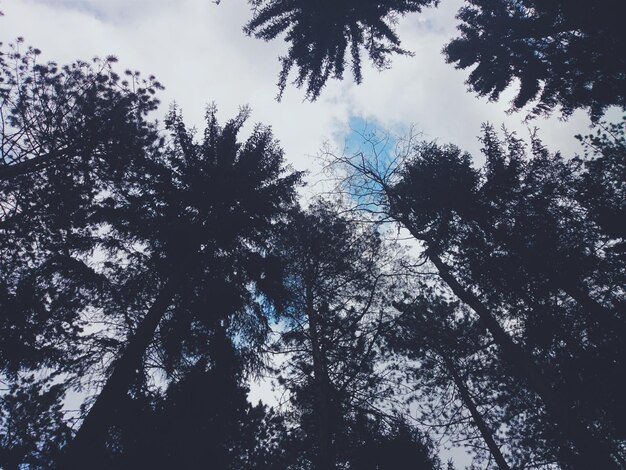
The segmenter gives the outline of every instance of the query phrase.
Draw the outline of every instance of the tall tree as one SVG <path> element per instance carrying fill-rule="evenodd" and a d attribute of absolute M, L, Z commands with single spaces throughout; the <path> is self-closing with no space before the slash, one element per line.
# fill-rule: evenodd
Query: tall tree
<path fill-rule="evenodd" d="M 313 451 L 309 458 L 316 469 L 325 470 L 347 465 L 351 468 L 360 468 L 359 453 L 366 433 L 378 428 L 383 436 L 392 432 L 381 419 L 381 399 L 390 394 L 389 386 L 375 369 L 383 331 L 389 321 L 387 296 L 392 294 L 393 275 L 380 236 L 373 227 L 367 227 L 338 215 L 338 209 L 326 201 L 315 204 L 304 212 L 295 214 L 280 246 L 287 292 L 280 317 L 285 326 L 278 348 L 286 357 L 281 380 L 291 395 L 297 421 Z M 431 458 L 419 459 L 420 442 L 412 441 L 416 464 L 420 461 L 420 468 L 431 468 L 434 464 Z M 382 455 L 388 442 L 377 449 L 382 453 L 376 459 L 390 459 Z M 423 456 L 431 455 L 422 445 Z M 371 447 L 371 456 L 377 452 Z"/>
<path fill-rule="evenodd" d="M 102 468 L 127 468 L 148 467 L 156 469 L 180 468 L 189 469 L 212 467 L 231 470 L 285 468 L 282 463 L 289 437 L 280 416 L 260 404 L 253 406 L 247 399 L 248 390 L 243 384 L 244 358 L 238 353 L 223 327 L 216 327 L 205 349 L 203 358 L 180 371 L 179 378 L 168 386 L 164 396 L 150 394 L 146 386 L 134 387 L 112 421 L 106 460 L 101 464 Z"/>
<path fill-rule="evenodd" d="M 40 62 L 40 50 L 31 47 L 21 50 L 23 41 L 20 37 L 17 43 L 0 52 L 0 180 L 5 188 L 8 180 L 17 176 L 39 171 L 52 165 L 59 165 L 66 169 L 90 166 L 95 174 L 103 164 L 121 171 L 124 165 L 141 156 L 146 144 L 155 139 L 155 125 L 146 119 L 146 115 L 157 108 L 156 92 L 163 87 L 153 76 L 143 79 L 138 72 L 126 71 L 126 78 L 122 79 L 114 70 L 115 57 L 109 56 L 105 60 L 95 59 L 90 63 L 81 61 L 62 66 L 54 62 Z"/>
<path fill-rule="evenodd" d="M 215 108 L 210 108 L 207 114 L 207 127 L 201 142 L 196 142 L 177 111 L 170 113 L 167 123 L 173 138 L 170 148 L 146 162 L 146 166 L 134 175 L 138 182 L 137 190 L 108 200 L 109 206 L 99 213 L 110 225 L 115 237 L 135 245 L 141 243 L 146 256 L 139 257 L 142 283 L 128 293 L 152 303 L 143 316 L 137 315 L 136 326 L 112 368 L 112 372 L 69 447 L 62 468 L 78 468 L 91 462 L 102 445 L 110 417 L 127 392 L 157 329 L 166 316 L 178 319 L 188 331 L 191 326 L 208 331 L 221 320 L 236 312 L 245 311 L 255 298 L 252 285 L 262 284 L 264 256 L 269 235 L 277 226 L 295 197 L 295 187 L 301 175 L 287 172 L 282 163 L 282 153 L 268 128 L 257 126 L 246 142 L 237 143 L 237 135 L 248 115 L 246 109 L 223 127 L 218 125 Z M 188 344 L 181 338 L 180 346 L 184 347 Z M 141 311 L 141 304 L 132 306 Z"/>
<path fill-rule="evenodd" d="M 601 122 L 596 128 L 595 134 L 577 136 L 584 146 L 586 155 L 581 160 L 584 170 L 577 185 L 578 192 L 577 199 L 588 210 L 588 214 L 614 246 L 610 250 L 618 257 L 623 253 L 626 242 L 626 232 L 621 222 L 626 214 L 626 189 L 622 183 L 626 174 L 626 116 L 620 122 L 612 123 Z"/>
<path fill-rule="evenodd" d="M 60 384 L 53 385 L 45 381 L 37 380 L 32 375 L 20 381 L 13 382 L 7 390 L 2 392 L 2 399 L 0 403 L 0 466 L 7 470 L 17 470 L 25 464 L 30 468 L 37 469 L 51 468 L 62 447 L 70 437 L 70 430 L 62 410 L 62 400 L 64 396 L 64 387 Z"/>
<path fill-rule="evenodd" d="M 441 389 L 451 382 L 456 390 L 458 399 L 469 414 L 473 425 L 478 431 L 491 456 L 500 470 L 507 470 L 511 468 L 503 454 L 502 445 L 497 442 L 496 429 L 492 429 L 485 414 L 480 411 L 479 406 L 468 381 L 480 381 L 480 377 L 466 363 L 474 361 L 476 369 L 488 369 L 490 364 L 482 358 L 475 358 L 489 346 L 480 332 L 481 328 L 464 313 L 456 311 L 459 306 L 431 294 L 409 300 L 405 299 L 393 305 L 402 313 L 393 328 L 388 331 L 386 336 L 391 347 L 415 361 L 419 361 L 420 365 L 414 377 L 421 379 L 426 378 L 429 383 L 428 392 L 441 396 L 446 394 Z M 458 414 L 436 407 L 429 415 L 454 416 L 454 420 L 459 421 Z M 439 386 L 432 390 L 434 384 Z M 450 406 L 446 399 L 446 406 Z"/>
<path fill-rule="evenodd" d="M 159 103 L 153 95 L 160 86 L 153 78 L 143 81 L 138 74 L 133 74 L 131 82 L 123 81 L 113 70 L 114 58 L 92 63 L 76 62 L 65 66 L 38 62 L 39 50 L 30 48 L 20 53 L 19 43 L 7 52 L 0 52 L 0 203 L 0 327 L 6 340 L 0 348 L 0 366 L 3 372 L 12 373 L 22 368 L 57 367 L 64 363 L 74 368 L 91 362 L 77 347 L 84 338 L 80 314 L 95 299 L 102 299 L 108 281 L 89 260 L 102 241 L 93 214 L 104 192 L 121 185 L 129 168 L 159 145 L 155 124 L 147 120 L 147 115 Z"/>
<path fill-rule="evenodd" d="M 523 232 L 514 231 L 505 246 L 481 221 L 482 214 L 496 199 L 489 200 L 489 192 L 493 187 L 489 177 L 483 186 L 479 185 L 479 174 L 470 167 L 470 157 L 453 147 L 441 148 L 433 144 L 419 144 L 408 149 L 411 157 L 398 167 L 391 169 L 382 161 L 368 161 L 361 156 L 340 159 L 349 169 L 348 183 L 352 186 L 355 197 L 363 197 L 363 193 L 382 197 L 375 201 L 385 214 L 405 226 L 412 236 L 426 245 L 424 255 L 436 268 L 440 276 L 458 298 L 468 305 L 477 313 L 504 355 L 544 402 L 547 412 L 558 426 L 563 437 L 561 447 L 567 453 L 571 442 L 577 450 L 572 460 L 595 462 L 602 457 L 607 468 L 616 467 L 614 441 L 601 431 L 596 436 L 599 414 L 593 418 L 576 413 L 573 408 L 576 401 L 569 388 L 552 385 L 563 377 L 555 369 L 549 369 L 524 346 L 524 337 L 514 339 L 502 325 L 502 319 L 539 318 L 545 293 L 531 277 L 537 274 L 535 268 L 509 257 L 524 244 L 524 237 L 541 238 L 546 234 L 546 229 L 527 225 Z M 530 194 L 544 195 L 546 189 L 537 177 L 546 174 L 547 154 L 535 143 L 535 158 L 526 167 L 528 178 L 524 183 L 526 197 L 507 201 L 498 217 L 513 217 L 500 227 L 508 229 L 512 219 L 521 221 L 536 217 L 540 206 L 530 207 L 527 202 L 535 198 Z M 557 249 L 555 262 L 560 262 L 559 251 L 567 262 L 567 253 L 586 254 L 571 243 L 583 241 L 594 245 L 594 239 L 587 231 L 575 208 L 570 215 L 571 224 L 558 246 L 552 245 L 549 250 Z M 609 327 L 602 328 L 604 339 L 614 337 L 612 328 L 620 322 L 609 309 Z M 552 220 L 558 224 L 550 230 L 563 230 L 553 212 L 543 212 L 537 221 L 547 223 Z M 498 197 L 506 194 L 506 190 L 517 191 L 515 179 L 504 181 Z M 566 198 L 554 195 L 553 209 L 567 209 Z M 573 318 L 585 322 L 596 313 L 582 305 L 587 316 Z M 506 269 L 496 273 L 488 267 L 494 263 Z M 542 272 L 544 276 L 552 269 L 558 273 L 559 263 Z M 554 170 L 560 166 L 558 156 L 552 163 Z M 520 142 L 510 138 L 508 145 L 514 147 Z M 558 283 L 548 283 L 550 289 L 558 288 Z M 564 179 L 560 188 L 571 186 Z M 584 276 L 578 268 L 573 276 Z M 599 360 L 605 369 L 610 363 Z M 608 431 L 613 424 L 605 420 Z M 492 158 L 487 164 L 498 164 Z M 500 224 L 496 221 L 493 228 L 498 229 Z M 534 253 L 532 260 L 541 256 Z M 572 346 L 576 340 L 569 339 Z M 556 335 L 559 330 L 550 330 Z"/>
<path fill-rule="evenodd" d="M 512 110 L 519 110 L 529 103 L 534 104 L 531 114 L 546 114 L 559 107 L 565 117 L 578 108 L 586 109 L 596 121 L 609 106 L 626 107 L 626 64 L 622 51 L 626 45 L 619 15 L 621 4 L 619 0 L 604 0 L 591 5 L 563 0 L 548 3 L 535 0 L 466 0 L 458 13 L 460 37 L 454 39 L 443 49 L 446 60 L 461 69 L 473 67 L 466 83 L 479 95 L 497 100 L 504 90 L 519 82 L 519 89 L 512 103 Z M 293 67 L 297 68 L 295 83 L 299 88 L 305 85 L 308 99 L 316 99 L 329 78 L 342 79 L 346 63 L 346 50 L 350 50 L 353 74 L 357 83 L 362 82 L 360 50 L 365 49 L 373 65 L 379 68 L 388 67 L 390 54 L 411 54 L 402 48 L 394 27 L 398 17 L 439 3 L 435 0 L 403 1 L 325 1 L 249 0 L 254 9 L 254 15 L 243 31 L 263 40 L 272 40 L 284 33 L 289 46 L 288 54 L 281 58 L 282 67 L 278 84 L 280 98 Z"/>
<path fill-rule="evenodd" d="M 545 415 L 535 399 L 528 394 L 506 362 L 500 360 L 495 343 L 472 312 L 457 301 L 451 301 L 440 283 L 423 273 L 426 279 L 401 301 L 394 304 L 401 314 L 386 335 L 390 346 L 397 354 L 393 360 L 396 368 L 406 374 L 402 381 L 415 390 L 409 397 L 420 422 L 435 429 L 442 437 L 456 443 L 461 443 L 471 451 L 476 465 L 496 466 L 500 469 L 533 467 L 546 468 L 558 463 L 555 455 L 553 430 L 537 424 L 545 421 Z"/>

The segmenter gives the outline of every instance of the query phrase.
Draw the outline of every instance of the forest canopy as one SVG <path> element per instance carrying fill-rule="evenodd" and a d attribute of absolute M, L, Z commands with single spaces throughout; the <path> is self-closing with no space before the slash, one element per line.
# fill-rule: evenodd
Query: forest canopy
<path fill-rule="evenodd" d="M 622 6 L 620 0 L 605 0 L 588 3 L 563 1 L 545 2 L 530 0 L 465 0 L 457 15 L 459 36 L 450 40 L 442 52 L 446 61 L 461 69 L 472 69 L 466 83 L 477 95 L 497 100 L 505 89 L 514 87 L 517 93 L 510 109 L 517 111 L 532 103 L 531 114 L 548 114 L 556 108 L 566 117 L 577 109 L 586 109 L 596 121 L 611 106 L 625 108 L 624 93 L 626 86 L 626 60 L 623 53 L 626 41 L 619 12 Z M 290 70 L 295 67 L 297 71 L 294 83 L 297 87 L 305 87 L 307 99 L 317 99 L 329 78 L 341 79 L 349 57 L 354 80 L 359 84 L 362 80 L 361 53 L 366 52 L 372 65 L 379 69 L 390 67 L 393 55 L 412 55 L 411 51 L 401 48 L 401 39 L 395 31 L 399 18 L 439 4 L 438 0 L 401 1 L 325 0 L 314 2 L 303 0 L 248 0 L 253 7 L 253 17 L 244 29 L 246 33 L 267 41 L 283 36 L 289 47 L 288 54 L 280 58 L 282 67 L 278 83 L 280 97 L 287 84 Z"/>
<path fill-rule="evenodd" d="M 626 407 L 624 403 L 626 272 L 626 119 L 609 121 L 605 111 L 612 106 L 624 108 L 625 71 L 615 2 L 607 0 L 583 9 L 570 2 L 467 0 L 458 14 L 460 36 L 449 41 L 441 58 L 461 69 L 472 68 L 467 82 L 471 92 L 495 100 L 516 82 L 519 86 L 512 110 L 531 105 L 533 114 L 588 112 L 594 127 L 578 136 L 582 154 L 566 154 L 548 147 L 539 128 L 524 135 L 485 122 L 478 137 L 479 153 L 410 133 L 391 140 L 383 131 L 363 135 L 359 151 L 322 149 L 325 191 L 305 185 L 311 175 L 294 169 L 270 125 L 250 122 L 255 113 L 247 105 L 223 120 L 216 104 L 207 105 L 202 127 L 197 129 L 174 103 L 166 113 L 159 103 L 164 89 L 155 76 L 120 70 L 115 56 L 61 64 L 42 61 L 42 51 L 17 43 L 0 46 L 0 469 L 210 468 L 276 470 L 454 470 L 455 463 L 444 458 L 446 441 L 469 452 L 469 469 L 626 469 Z M 244 31 L 264 41 L 283 36 L 290 47 L 281 61 L 279 97 L 287 86 L 292 68 L 308 99 L 316 100 L 329 79 L 343 79 L 346 66 L 360 83 L 363 51 L 376 68 L 390 67 L 392 55 L 409 55 L 395 29 L 401 17 L 439 6 L 437 1 L 353 1 L 249 0 L 253 16 Z M 272 382 L 274 403 L 251 402 L 250 386 Z"/>

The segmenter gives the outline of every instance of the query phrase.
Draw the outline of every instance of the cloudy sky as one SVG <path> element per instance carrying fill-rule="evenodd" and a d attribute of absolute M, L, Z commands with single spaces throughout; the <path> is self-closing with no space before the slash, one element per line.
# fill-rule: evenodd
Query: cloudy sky
<path fill-rule="evenodd" d="M 349 126 L 360 128 L 365 124 L 401 134 L 412 125 L 428 140 L 454 143 L 476 154 L 480 145 L 476 140 L 482 122 L 502 124 L 524 136 L 528 136 L 528 125 L 523 123 L 524 114 L 506 115 L 510 95 L 495 104 L 467 93 L 465 84 L 466 72 L 455 70 L 444 62 L 440 50 L 455 33 L 455 13 L 459 6 L 459 0 L 444 0 L 438 9 L 404 18 L 398 27 L 405 47 L 414 52 L 416 56 L 394 58 L 392 69 L 381 72 L 364 68 L 364 84 L 356 86 L 351 79 L 329 83 L 317 103 L 306 102 L 302 90 L 288 87 L 280 104 L 275 99 L 279 64 L 276 58 L 287 49 L 281 41 L 266 43 L 244 36 L 241 28 L 251 16 L 246 0 L 224 0 L 218 5 L 210 0 L 0 0 L 0 8 L 6 15 L 0 18 L 0 41 L 6 44 L 23 35 L 26 43 L 42 50 L 44 59 L 65 63 L 78 59 L 115 55 L 120 59 L 119 69 L 139 70 L 145 75 L 154 74 L 167 88 L 160 94 L 164 112 L 174 100 L 180 105 L 188 122 L 201 128 L 206 104 L 214 101 L 219 106 L 222 121 L 234 115 L 240 105 L 249 104 L 253 108 L 252 121 L 270 124 L 286 152 L 287 158 L 299 170 L 310 170 L 310 179 L 315 180 L 320 168 L 314 157 L 326 140 L 341 152 L 346 142 L 354 143 Z M 540 128 L 541 135 L 550 148 L 571 155 L 581 150 L 573 135 L 586 131 L 589 123 L 585 114 L 579 111 L 566 122 L 554 118 L 534 120 L 530 125 Z"/>
<path fill-rule="evenodd" d="M 306 102 L 302 90 L 290 87 L 279 104 L 275 99 L 279 64 L 276 58 L 287 49 L 281 40 L 267 43 L 244 36 L 241 29 L 251 15 L 246 0 L 224 0 L 218 5 L 210 0 L 0 0 L 0 7 L 6 15 L 0 19 L 0 41 L 6 43 L 22 35 L 27 43 L 43 50 L 43 58 L 64 62 L 112 54 L 120 59 L 120 70 L 127 68 L 155 75 L 167 88 L 161 95 L 164 111 L 174 100 L 181 106 L 188 122 L 201 126 L 206 104 L 215 101 L 219 107 L 221 120 L 232 117 L 240 105 L 249 104 L 253 110 L 252 120 L 271 124 L 289 159 L 299 169 L 310 169 L 314 175 L 317 167 L 314 158 L 324 141 L 329 141 L 341 149 L 353 123 L 374 125 L 400 133 L 412 125 L 427 139 L 454 143 L 474 153 L 480 148 L 476 140 L 482 121 L 503 124 L 527 136 L 527 125 L 522 123 L 524 114 L 505 115 L 510 95 L 493 104 L 466 92 L 465 73 L 445 64 L 440 50 L 455 33 L 457 0 L 444 0 L 439 8 L 404 18 L 398 27 L 404 46 L 415 53 L 415 57 L 396 57 L 391 69 L 381 72 L 366 68 L 364 83 L 357 87 L 351 79 L 329 83 L 317 103 Z M 589 120 L 580 111 L 564 123 L 557 118 L 534 120 L 530 125 L 540 127 L 542 136 L 551 148 L 570 154 L 580 150 L 572 135 L 585 130 Z"/>

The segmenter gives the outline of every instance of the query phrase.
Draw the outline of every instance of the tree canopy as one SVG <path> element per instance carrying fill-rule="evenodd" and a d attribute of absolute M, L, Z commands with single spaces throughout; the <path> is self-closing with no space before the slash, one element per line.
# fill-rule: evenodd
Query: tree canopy
<path fill-rule="evenodd" d="M 584 150 L 576 157 L 549 150 L 535 129 L 527 137 L 483 123 L 478 157 L 455 145 L 405 138 L 390 153 L 374 135 L 357 154 L 325 155 L 335 192 L 300 197 L 305 173 L 292 169 L 269 125 L 248 125 L 251 112 L 247 106 L 221 125 L 216 104 L 207 106 L 202 132 L 189 125 L 173 104 L 162 123 L 154 119 L 161 83 L 134 72 L 116 73 L 116 58 L 66 64 L 40 63 L 39 50 L 16 43 L 0 50 L 0 469 L 16 469 L 199 468 L 278 470 L 454 470 L 441 459 L 442 443 L 464 446 L 473 459 L 470 468 L 565 470 L 626 468 L 625 335 L 626 120 L 611 123 L 599 120 L 608 106 L 625 106 L 623 44 L 614 0 L 592 5 L 524 0 L 467 0 L 459 13 L 461 36 L 445 46 L 446 59 L 462 69 L 475 66 L 467 83 L 475 93 L 495 99 L 516 81 L 520 87 L 512 109 L 534 104 L 533 114 L 588 109 L 596 127 L 587 135 L 576 135 Z M 278 83 L 281 96 L 293 67 L 309 99 L 316 100 L 329 78 L 341 79 L 348 63 L 360 83 L 363 50 L 377 68 L 387 67 L 392 54 L 406 54 L 394 29 L 400 17 L 437 4 L 436 0 L 337 1 L 248 0 L 255 10 L 245 32 L 267 41 L 285 33 L 289 48 Z M 275 406 L 251 402 L 251 383 L 272 384 Z"/>
<path fill-rule="evenodd" d="M 247 34 L 266 41 L 274 39 L 284 33 L 289 49 L 286 56 L 280 58 L 281 68 L 278 84 L 280 98 L 287 84 L 292 67 L 297 69 L 296 87 L 305 87 L 307 99 L 316 100 L 329 78 L 342 79 L 348 62 L 356 83 L 362 82 L 361 52 L 365 51 L 372 64 L 379 69 L 388 68 L 392 54 L 411 55 L 409 51 L 402 48 L 400 39 L 394 29 L 399 17 L 411 12 L 418 12 L 427 6 L 437 4 L 438 0 L 387 0 L 383 1 L 365 0 L 356 2 L 351 0 L 321 0 L 314 2 L 303 0 L 250 0 L 255 13 L 244 29 Z"/>
<path fill-rule="evenodd" d="M 510 109 L 517 111 L 532 104 L 531 115 L 548 114 L 558 107 L 562 115 L 568 117 L 575 109 L 586 109 L 595 121 L 611 106 L 625 108 L 626 66 L 622 53 L 626 44 L 619 15 L 621 4 L 618 0 L 605 0 L 591 4 L 565 1 L 545 2 L 530 0 L 466 0 L 458 13 L 460 36 L 451 40 L 443 49 L 445 60 L 461 69 L 471 69 L 466 83 L 477 94 L 496 101 L 505 89 L 518 88 Z M 350 0 L 313 2 L 249 0 L 253 8 L 253 17 L 244 28 L 245 33 L 267 41 L 283 35 L 289 45 L 288 54 L 280 58 L 282 66 L 278 83 L 280 98 L 288 82 L 291 69 L 296 68 L 295 86 L 306 88 L 306 98 L 316 100 L 329 78 L 342 79 L 349 52 L 354 79 L 359 84 L 362 79 L 361 51 L 365 51 L 372 65 L 380 70 L 389 67 L 392 54 L 413 55 L 403 47 L 394 27 L 400 17 L 439 5 L 437 0 L 402 1 L 368 1 Z"/>
<path fill-rule="evenodd" d="M 583 468 L 602 459 L 606 468 L 619 468 L 621 460 L 621 381 L 615 378 L 625 356 L 619 339 L 624 332 L 623 299 L 624 268 L 621 259 L 621 238 L 604 230 L 592 217 L 594 200 L 586 198 L 586 186 L 595 163 L 606 162 L 620 140 L 589 138 L 598 144 L 587 164 L 548 152 L 535 134 L 529 146 L 509 132 L 501 139 L 491 126 L 485 126 L 481 140 L 486 163 L 480 171 L 473 168 L 469 155 L 454 146 L 411 142 L 399 157 L 390 159 L 373 151 L 366 159 L 362 154 L 332 157 L 346 173 L 342 184 L 359 206 L 401 224 L 424 247 L 423 262 L 432 266 L 447 292 L 465 304 L 470 310 L 447 309 L 449 318 L 436 319 L 434 313 L 421 320 L 409 301 L 398 305 L 412 326 L 400 346 L 434 354 L 443 365 L 443 371 L 461 395 L 470 393 L 456 377 L 467 372 L 452 370 L 467 353 L 455 346 L 455 322 L 475 320 L 481 325 L 472 338 L 463 338 L 463 347 L 486 340 L 491 354 L 484 358 L 485 350 L 471 353 L 468 358 L 479 363 L 483 371 L 497 369 L 471 381 L 488 381 L 483 390 L 491 391 L 500 424 L 511 420 L 509 440 L 521 431 L 530 433 L 515 445 L 518 452 L 523 442 L 533 442 L 531 449 L 510 456 L 517 465 L 529 465 L 524 460 L 536 451 L 539 462 L 557 462 L 564 468 Z M 428 321 L 425 334 L 436 337 L 426 342 L 417 335 L 417 320 Z M 424 296 L 416 305 L 429 312 L 438 302 Z M 473 424 L 492 434 L 484 417 L 472 416 Z M 619 194 L 611 192 L 615 205 L 622 207 Z M 489 373 L 495 373 L 496 383 L 490 383 Z M 605 171 L 603 177 L 610 178 L 613 173 Z M 540 444 L 532 436 L 542 436 Z"/>
<path fill-rule="evenodd" d="M 626 107 L 624 91 L 626 87 L 626 62 L 622 53 L 626 44 L 619 15 L 614 14 L 622 8 L 620 2 L 612 0 L 589 3 L 559 1 L 553 2 L 500 0 L 469 0 L 459 13 L 461 36 L 451 41 L 444 49 L 446 60 L 459 68 L 473 67 L 467 82 L 471 89 L 481 96 L 497 99 L 502 91 L 517 82 L 519 87 L 511 108 L 517 110 L 533 102 L 533 113 L 545 114 L 557 106 L 565 116 L 580 108 L 588 110 L 594 119 L 598 119 L 609 106 Z"/>

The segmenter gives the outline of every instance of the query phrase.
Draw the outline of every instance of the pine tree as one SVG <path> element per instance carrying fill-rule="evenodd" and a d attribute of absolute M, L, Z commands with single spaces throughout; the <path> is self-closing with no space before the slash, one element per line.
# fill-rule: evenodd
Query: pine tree
<path fill-rule="evenodd" d="M 566 117 L 579 108 L 586 109 L 596 121 L 609 106 L 626 107 L 626 63 L 622 52 L 626 44 L 619 15 L 614 14 L 621 10 L 621 2 L 613 0 L 590 3 L 563 1 L 544 2 L 532 0 L 468 0 L 459 13 L 461 36 L 450 42 L 443 50 L 447 61 L 462 69 L 473 67 L 466 83 L 479 95 L 495 99 L 515 81 L 519 81 L 519 88 L 511 109 L 518 110 L 530 103 L 534 103 L 533 114 L 546 114 L 558 107 Z"/>
<path fill-rule="evenodd" d="M 264 321 L 254 306 L 254 283 L 263 277 L 266 246 L 269 235 L 278 225 L 294 198 L 294 186 L 300 178 L 298 173 L 287 173 L 282 164 L 282 153 L 268 128 L 257 126 L 249 139 L 243 143 L 237 142 L 237 135 L 247 116 L 246 109 L 223 127 L 218 126 L 215 107 L 207 112 L 207 127 L 201 142 L 196 142 L 177 111 L 171 112 L 167 124 L 173 135 L 172 145 L 162 154 L 157 154 L 136 174 L 138 191 L 128 192 L 106 201 L 99 215 L 110 224 L 113 237 L 130 244 L 143 243 L 145 256 L 137 256 L 136 274 L 130 269 L 129 288 L 120 300 L 137 311 L 135 328 L 112 367 L 112 371 L 67 452 L 62 468 L 74 468 L 90 463 L 101 452 L 110 418 L 128 391 L 159 326 L 178 322 L 184 336 L 176 346 L 183 351 L 194 344 L 194 338 L 201 338 L 230 316 L 256 312 L 258 321 Z M 147 311 L 142 317 L 140 313 L 147 306 Z"/>
<path fill-rule="evenodd" d="M 453 146 L 442 147 L 427 143 L 413 145 L 408 149 L 409 157 L 399 167 L 389 169 L 381 160 L 369 161 L 361 157 L 337 159 L 350 171 L 346 181 L 362 207 L 372 206 L 404 226 L 414 238 L 425 245 L 424 256 L 436 269 L 439 276 L 456 296 L 476 313 L 516 375 L 522 377 L 543 402 L 548 416 L 545 426 L 555 425 L 556 453 L 560 460 L 576 467 L 581 461 L 596 462 L 602 457 L 607 468 L 616 467 L 616 423 L 609 417 L 620 409 L 614 400 L 598 396 L 592 398 L 578 379 L 582 371 L 588 371 L 590 383 L 594 374 L 601 374 L 615 393 L 615 381 L 609 378 L 613 364 L 622 363 L 623 353 L 616 341 L 623 321 L 615 313 L 620 300 L 610 301 L 611 283 L 619 274 L 619 269 L 606 277 L 599 266 L 606 267 L 597 248 L 599 239 L 574 199 L 576 172 L 557 155 L 549 155 L 536 139 L 532 146 L 532 157 L 527 160 L 506 157 L 507 151 L 518 156 L 524 153 L 519 140 L 509 137 L 504 145 L 496 144 L 487 153 L 488 161 L 484 179 L 470 165 L 470 157 Z M 507 321 L 521 326 L 521 334 L 515 334 L 504 327 Z M 580 338 L 595 342 L 594 347 L 585 347 Z M 609 296 L 605 301 L 593 297 L 603 292 Z M 363 194 L 380 198 L 364 202 Z M 563 330 L 552 320 L 568 323 Z M 578 408 L 583 395 L 589 403 Z M 566 360 L 567 355 L 579 358 L 578 362 Z M 487 128 L 485 140 L 494 137 Z M 559 358 L 547 365 L 546 358 Z"/>
<path fill-rule="evenodd" d="M 402 49 L 400 39 L 393 29 L 399 17 L 411 12 L 419 12 L 424 7 L 437 4 L 437 0 L 386 0 L 382 2 L 370 0 L 317 0 L 312 2 L 304 0 L 249 0 L 255 9 L 253 17 L 243 30 L 248 34 L 269 42 L 285 32 L 285 39 L 290 45 L 287 55 L 280 58 L 282 67 L 278 83 L 280 99 L 286 86 L 292 67 L 298 69 L 295 84 L 299 87 L 305 86 L 307 99 L 316 100 L 329 78 L 342 79 L 347 63 L 346 54 L 350 55 L 352 73 L 357 84 L 362 81 L 361 52 L 366 51 L 373 65 L 379 69 L 388 68 L 391 54 L 410 55 L 409 51 Z"/>
<path fill-rule="evenodd" d="M 286 356 L 280 380 L 290 394 L 296 422 L 302 431 L 305 457 L 318 469 L 340 468 L 347 465 L 351 468 L 361 468 L 360 454 L 367 439 L 371 444 L 369 466 L 393 457 L 384 450 L 395 440 L 393 426 L 389 429 L 381 415 L 381 401 L 391 393 L 391 387 L 376 370 L 383 333 L 388 324 L 389 295 L 393 295 L 393 272 L 389 272 L 389 261 L 386 249 L 375 227 L 365 227 L 338 214 L 339 209 L 328 202 L 317 202 L 302 213 L 296 213 L 279 246 L 287 292 L 279 317 L 285 326 L 277 350 Z M 407 433 L 407 452 L 415 452 L 415 464 L 422 468 L 433 468 L 435 464 L 423 441 L 415 437 L 408 439 Z M 376 432 L 380 432 L 379 443 L 374 444 Z"/>

